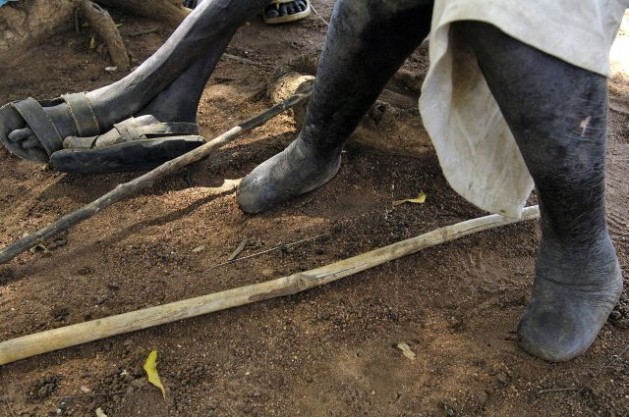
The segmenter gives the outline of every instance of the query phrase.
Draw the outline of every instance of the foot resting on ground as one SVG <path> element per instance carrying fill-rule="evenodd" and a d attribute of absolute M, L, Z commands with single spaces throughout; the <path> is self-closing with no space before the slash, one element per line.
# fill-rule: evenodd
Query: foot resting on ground
<path fill-rule="evenodd" d="M 194 123 L 170 122 L 161 122 L 153 116 L 146 115 L 136 118 L 132 117 L 112 126 L 111 130 L 101 134 L 101 129 L 107 129 L 107 122 L 98 120 L 86 93 L 63 95 L 59 99 L 39 101 L 29 98 L 0 107 L 0 143 L 17 156 L 32 161 L 50 163 L 53 169 L 64 172 L 83 173 L 103 173 L 152 169 L 156 166 L 193 149 L 204 143 L 204 139 L 198 135 L 198 126 Z"/>
<path fill-rule="evenodd" d="M 536 274 L 532 298 L 518 327 L 519 344 L 522 349 L 533 355 L 552 362 L 567 361 L 585 352 L 594 341 L 620 297 L 623 283 L 621 272 L 611 241 L 605 231 L 605 236 L 585 251 L 581 248 L 560 249 L 560 245 L 549 243 L 550 239 L 543 239 L 536 267 Z"/>
<path fill-rule="evenodd" d="M 261 164 L 242 180 L 238 189 L 238 202 L 244 211 L 250 213 L 259 213 L 267 210 L 291 198 L 311 191 L 323 185 L 333 178 L 340 168 L 341 159 L 339 150 L 326 155 L 320 155 L 298 138 L 283 151 Z"/>
<path fill-rule="evenodd" d="M 136 118 L 132 117 L 114 125 L 110 131 L 100 135 L 85 137 L 70 136 L 65 138 L 63 143 L 64 149 L 52 154 L 50 163 L 54 169 L 62 172 L 85 173 L 103 173 L 148 170 L 177 157 L 205 143 L 204 139 L 198 135 L 198 127 L 195 123 L 175 122 L 161 122 L 152 115 L 144 115 Z"/>
<path fill-rule="evenodd" d="M 4 145 L 10 152 L 24 159 L 35 161 L 48 162 L 50 155 L 63 147 L 63 139 L 68 136 L 75 135 L 88 136 L 100 133 L 100 128 L 107 128 L 103 122 L 98 120 L 95 114 L 90 101 L 84 93 L 64 95 L 56 99 L 38 101 L 32 98 L 6 104 L 0 108 L 0 144 Z"/>

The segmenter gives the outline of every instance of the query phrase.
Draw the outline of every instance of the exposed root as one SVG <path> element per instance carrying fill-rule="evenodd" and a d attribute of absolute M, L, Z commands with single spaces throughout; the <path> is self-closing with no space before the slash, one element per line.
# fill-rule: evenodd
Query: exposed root
<path fill-rule="evenodd" d="M 112 63 L 121 71 L 129 71 L 130 63 L 126 48 L 119 31 L 115 23 L 107 11 L 95 3 L 89 0 L 81 0 L 79 7 L 82 15 L 90 24 L 92 28 L 96 31 L 105 44 L 112 59 Z"/>

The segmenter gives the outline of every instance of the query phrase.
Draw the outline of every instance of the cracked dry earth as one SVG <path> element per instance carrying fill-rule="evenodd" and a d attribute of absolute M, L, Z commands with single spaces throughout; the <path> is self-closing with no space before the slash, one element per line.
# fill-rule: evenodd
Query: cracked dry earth
<path fill-rule="evenodd" d="M 534 221 L 478 234 L 433 248 L 301 294 L 258 303 L 34 357 L 0 367 L 0 416 L 95 416 L 98 407 L 109 417 L 152 416 L 460 416 L 629 416 L 629 297 L 627 290 L 590 352 L 569 363 L 549 364 L 528 356 L 516 347 L 514 330 L 528 300 L 539 231 Z M 321 189 L 262 215 L 250 216 L 238 210 L 231 181 L 247 174 L 254 166 L 282 149 L 296 134 L 292 118 L 282 115 L 223 149 L 216 156 L 188 168 L 144 192 L 115 205 L 47 243 L 48 252 L 26 252 L 0 269 L 0 340 L 232 288 L 311 269 L 446 225 L 483 215 L 448 188 L 432 150 L 411 156 L 358 145 L 348 146 L 339 176 Z M 223 58 L 206 89 L 199 112 L 202 134 L 210 138 L 271 105 L 261 93 L 277 64 L 320 48 L 326 25 L 314 16 L 291 26 L 267 27 L 256 18 L 238 32 L 227 53 L 244 59 Z M 88 176 L 57 174 L 18 159 L 0 149 L 0 243 L 1 247 L 98 197 L 135 174 Z M 104 85 L 123 74 L 107 73 L 108 57 L 89 48 L 89 35 L 70 32 L 54 37 L 29 54 L 19 65 L 0 69 L 1 103 L 29 96 L 45 98 Z M 629 277 L 629 114 L 629 83 L 621 77 L 612 81 L 608 161 L 608 197 L 609 223 L 625 277 Z M 147 57 L 170 33 L 159 22 L 115 15 L 136 64 Z M 168 397 L 147 383 L 141 366 L 151 349 L 159 350 L 158 367 Z M 219 267 L 246 236 L 249 242 L 239 257 L 281 246 L 264 254 Z M 392 201 L 415 196 L 421 191 L 427 193 L 426 203 L 392 206 Z M 406 64 L 408 70 L 425 68 L 425 54 L 418 50 Z M 322 18 L 329 19 L 331 0 L 312 1 Z M 404 341 L 417 357 L 411 361 L 395 346 Z M 293 246 L 287 243 L 320 236 Z"/>

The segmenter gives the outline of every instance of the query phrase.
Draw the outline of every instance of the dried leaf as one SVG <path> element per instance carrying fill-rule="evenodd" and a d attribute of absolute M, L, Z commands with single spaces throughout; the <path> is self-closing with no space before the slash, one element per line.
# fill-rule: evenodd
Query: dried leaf
<path fill-rule="evenodd" d="M 408 344 L 407 345 L 405 342 L 401 342 L 397 344 L 397 346 L 402 352 L 404 356 L 411 360 L 415 360 L 416 359 L 416 355 L 411 349 Z"/>
<path fill-rule="evenodd" d="M 100 407 L 95 410 L 96 416 L 97 417 L 108 417 Z"/>
<path fill-rule="evenodd" d="M 164 399 L 166 399 L 166 392 L 164 387 L 162 384 L 157 371 L 157 350 L 153 350 L 147 358 L 145 363 L 143 367 L 146 373 L 147 373 L 148 381 L 155 386 L 159 388 L 162 392 Z"/>
<path fill-rule="evenodd" d="M 92 50 L 96 48 L 96 40 L 94 36 L 92 35 L 90 39 L 89 48 L 90 49 Z"/>
<path fill-rule="evenodd" d="M 193 253 L 197 253 L 201 252 L 205 249 L 205 245 L 201 245 L 199 246 L 198 246 L 193 249 L 192 250 Z"/>
<path fill-rule="evenodd" d="M 426 193 L 421 192 L 416 198 L 412 198 L 394 201 L 393 204 L 395 206 L 408 202 L 411 203 L 421 204 L 425 202 L 427 197 Z"/>

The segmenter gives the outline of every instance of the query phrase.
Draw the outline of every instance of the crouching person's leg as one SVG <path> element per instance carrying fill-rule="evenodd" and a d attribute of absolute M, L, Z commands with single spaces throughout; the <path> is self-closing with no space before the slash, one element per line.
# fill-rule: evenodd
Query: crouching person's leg
<path fill-rule="evenodd" d="M 252 213 L 262 212 L 290 198 L 318 188 L 332 178 L 340 168 L 340 154 L 344 144 L 370 106 L 376 99 L 386 83 L 407 57 L 429 33 L 432 5 L 432 0 L 403 0 L 382 2 L 374 0 L 360 1 L 340 0 L 335 7 L 318 70 L 313 95 L 308 107 L 304 125 L 297 139 L 287 149 L 260 165 L 242 181 L 238 194 L 238 201 L 244 211 Z"/>
<path fill-rule="evenodd" d="M 462 22 L 458 26 L 475 51 L 482 71 L 512 131 L 534 181 L 540 199 L 542 238 L 537 260 L 532 298 L 518 327 L 520 346 L 528 352 L 549 361 L 566 361 L 586 351 L 594 341 L 620 296 L 622 289 L 622 275 L 606 226 L 604 199 L 605 152 L 607 117 L 606 78 L 574 66 L 517 41 L 491 25 L 475 22 Z"/>

